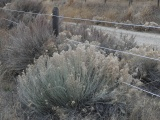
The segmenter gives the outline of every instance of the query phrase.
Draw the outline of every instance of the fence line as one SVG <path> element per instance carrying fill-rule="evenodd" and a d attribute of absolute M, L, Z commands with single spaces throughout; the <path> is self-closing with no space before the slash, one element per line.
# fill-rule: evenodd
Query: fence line
<path fill-rule="evenodd" d="M 121 82 L 124 84 L 134 88 L 140 90 L 149 94 L 153 96 L 159 97 L 160 99 L 160 95 L 150 92 L 141 88 L 130 84 L 126 82 Z"/>
<path fill-rule="evenodd" d="M 9 9 L 0 7 L 0 10 L 11 11 L 12 12 L 25 13 L 30 14 L 39 15 L 52 16 L 52 14 L 48 14 L 38 13 L 28 12 L 17 10 Z"/>
<path fill-rule="evenodd" d="M 75 18 L 71 17 L 57 16 L 52 14 L 48 14 L 38 13 L 28 12 L 16 10 L 4 8 L 0 7 L 1 10 L 9 11 L 14 12 L 24 13 L 38 15 L 53 16 L 66 19 L 77 20 L 86 21 L 93 22 L 97 22 L 110 24 L 121 25 L 125 26 L 140 27 L 149 28 L 160 29 L 160 26 L 156 27 L 157 26 L 150 26 L 135 24 L 130 24 L 124 23 L 114 22 L 99 20 L 86 19 L 82 18 Z"/>
<path fill-rule="evenodd" d="M 66 17 L 47 14 L 34 13 L 30 12 L 20 11 L 8 9 L 0 8 L 2 10 L 6 10 L 14 12 L 26 13 L 40 15 L 54 16 L 57 17 L 70 19 L 77 20 L 89 21 L 94 22 L 99 22 L 104 23 L 115 24 L 120 25 L 135 26 L 149 28 L 157 28 L 159 29 L 160 27 L 149 26 L 139 25 L 133 24 L 129 24 L 114 22 L 103 21 L 95 20 L 86 19 L 78 18 Z M 90 46 L 94 46 L 102 49 L 112 51 L 121 53 L 135 56 L 144 58 L 157 61 L 160 61 L 160 59 L 153 58 L 149 57 L 136 54 L 132 53 L 119 50 L 117 50 L 105 47 L 98 46 L 89 44 Z M 138 90 L 140 90 L 153 96 L 159 97 L 160 99 L 160 95 L 158 95 L 148 91 L 136 86 L 130 84 L 126 82 L 121 82 L 124 84 L 134 88 Z M 2 18 L 2 19 L 12 22 L 16 24 L 19 24 L 15 22 L 5 18 Z M 74 42 L 80 44 L 78 43 L 83 43 L 81 42 L 80 42 L 72 40 L 66 39 L 69 41 Z"/>
<path fill-rule="evenodd" d="M 16 22 L 5 18 L 0 18 L 1 20 L 5 20 L 13 23 L 17 25 L 20 24 Z"/>
<path fill-rule="evenodd" d="M 91 45 L 89 46 L 94 46 L 98 48 L 101 48 L 102 49 L 111 51 L 120 53 L 134 56 L 143 58 L 152 60 L 157 61 L 159 61 L 160 63 L 160 59 L 156 58 L 149 57 L 137 54 L 136 54 L 129 52 L 118 50 L 113 49 L 111 48 L 103 47 L 95 45 Z M 11 20 L 4 18 L 0 18 L 10 22 L 12 22 L 16 24 L 18 24 L 18 23 Z M 80 44 L 81 43 L 83 42 L 74 41 L 76 40 L 72 40 L 66 39 L 69 41 Z"/>
<path fill-rule="evenodd" d="M 149 57 L 137 54 L 136 54 L 129 52 L 118 50 L 113 49 L 105 47 L 103 47 L 95 45 L 89 45 L 92 46 L 106 50 L 107 50 L 120 53 L 126 54 L 134 56 L 143 58 L 152 60 L 159 61 L 160 63 L 160 59 Z M 83 42 L 79 42 L 74 40 L 66 39 L 69 41 L 74 42 L 80 44 Z"/>
<path fill-rule="evenodd" d="M 133 85 L 126 82 L 120 82 L 122 83 L 129 86 L 142 91 L 152 95 L 153 96 L 159 97 L 160 99 L 160 95 L 150 92 L 139 87 Z M 114 51 L 118 51 L 122 53 L 122 51 L 111 49 L 107 48 L 94 45 L 89 44 L 90 46 L 94 46 L 100 48 L 109 50 Z M 78 42 L 73 40 L 66 39 L 69 41 L 74 42 L 80 44 L 82 44 L 82 42 Z M 133 53 L 128 53 L 131 54 Z M 126 53 L 126 52 L 125 51 L 125 53 Z M 160 60 L 159 59 L 159 61 L 160 61 Z"/>
<path fill-rule="evenodd" d="M 116 50 L 111 48 L 103 47 L 95 45 L 91 45 L 89 46 L 94 46 L 98 48 L 101 48 L 102 49 L 111 51 L 120 53 L 134 56 L 143 58 L 152 60 L 157 61 L 159 61 L 160 63 L 160 59 L 156 58 L 148 57 L 143 55 L 135 54 L 133 53 L 120 50 Z M 10 22 L 12 22 L 16 24 L 18 24 L 18 23 L 11 20 L 4 18 L 0 18 Z M 66 39 L 69 41 L 80 44 L 81 43 L 83 42 L 74 41 L 76 40 L 72 40 Z"/>
<path fill-rule="evenodd" d="M 141 87 L 151 84 L 155 82 L 160 82 L 159 80 L 153 80 L 152 82 L 146 83 L 142 85 L 141 86 Z M 160 90 L 160 89 L 156 88 L 158 87 L 153 86 L 155 89 Z"/>

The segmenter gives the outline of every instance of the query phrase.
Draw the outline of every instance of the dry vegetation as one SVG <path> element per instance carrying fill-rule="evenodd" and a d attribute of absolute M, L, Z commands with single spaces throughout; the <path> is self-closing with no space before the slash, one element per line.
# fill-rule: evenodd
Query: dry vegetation
<path fill-rule="evenodd" d="M 157 6 L 157 1 L 155 0 L 141 0 L 133 1 L 133 3 L 130 7 L 128 4 L 128 1 L 126 0 L 107 0 L 107 1 L 104 5 L 104 1 L 102 0 L 97 0 L 99 1 L 93 0 L 84 0 L 78 1 L 80 0 L 70 0 L 70 2 L 65 2 L 53 0 L 54 4 L 52 5 L 56 4 L 59 5 L 61 14 L 62 15 L 70 17 L 86 18 L 100 20 L 113 21 L 126 23 L 130 24 L 131 23 L 144 25 L 148 26 L 150 25 L 155 26 L 159 26 L 160 22 L 160 10 Z M 115 26 L 112 24 L 98 23 L 98 22 L 94 24 L 98 24 L 108 26 Z M 133 26 L 132 29 L 141 30 L 146 30 L 138 27 L 136 27 L 135 29 Z M 128 26 L 117 26 L 119 27 L 126 28 L 127 30 Z M 52 6 L 51 5 L 51 9 L 48 9 L 49 11 L 50 12 L 52 8 Z M 65 20 L 68 21 L 72 21 L 73 23 L 73 20 Z M 62 4 L 65 3 L 67 4 Z M 129 27 L 130 28 L 131 30 L 131 27 Z"/>
<path fill-rule="evenodd" d="M 131 84 L 160 95 L 160 62 L 143 58 L 122 54 L 107 50 L 100 49 L 91 45 L 97 45 L 103 47 L 120 50 L 155 58 L 160 58 L 160 50 L 147 45 L 139 46 L 134 40 L 134 36 L 128 37 L 123 35 L 118 39 L 112 34 L 104 33 L 86 24 L 74 25 L 68 25 L 61 23 L 59 36 L 55 37 L 52 30 L 51 24 L 46 16 L 38 15 L 20 14 L 0 11 L 0 16 L 18 22 L 18 25 L 12 25 L 12 23 L 2 20 L 0 31 L 0 120 L 87 120 L 159 120 L 160 108 L 160 98 L 150 95 L 122 83 L 125 82 Z M 120 5 L 118 1 L 107 0 L 105 4 L 101 3 L 105 1 L 83 1 L 83 5 L 80 1 L 71 1 L 65 3 L 53 0 L 48 2 L 60 7 L 60 12 L 66 16 L 88 18 L 93 19 L 97 14 L 99 18 L 103 16 L 104 20 L 123 22 L 129 20 L 133 23 L 139 23 L 143 24 L 147 21 L 153 21 L 158 23 L 159 18 L 156 14 L 159 9 L 150 5 L 144 5 L 141 7 L 142 2 L 137 0 L 141 5 L 134 4 L 130 7 L 127 7 L 128 3 L 124 1 Z M 7 4 L 10 6 L 5 6 L 12 9 L 21 10 L 32 12 L 43 13 L 50 10 L 48 7 L 43 7 L 48 3 L 47 1 L 43 2 L 35 0 L 12 0 L 11 4 Z M 142 18 L 138 19 L 134 19 L 134 15 L 138 13 L 139 11 Z M 10 0 L 2 0 L 0 4 L 3 7 Z M 76 42 L 81 42 L 81 44 L 75 43 L 72 40 Z"/>

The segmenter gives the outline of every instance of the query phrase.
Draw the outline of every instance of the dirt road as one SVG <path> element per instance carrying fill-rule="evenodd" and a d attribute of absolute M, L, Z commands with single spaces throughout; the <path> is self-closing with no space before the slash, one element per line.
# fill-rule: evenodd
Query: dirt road
<path fill-rule="evenodd" d="M 144 44 L 149 45 L 156 46 L 160 47 L 160 34 L 155 33 L 139 32 L 128 30 L 113 28 L 109 27 L 97 26 L 93 25 L 93 27 L 95 27 L 97 29 L 101 30 L 105 32 L 113 35 L 117 37 L 117 38 L 120 37 L 121 34 L 126 35 L 130 36 L 129 37 L 133 35 L 134 37 L 135 35 L 135 41 L 136 41 L 138 45 L 142 45 Z M 65 24 L 77 25 L 75 24 L 77 23 L 73 23 L 67 22 Z"/>
<path fill-rule="evenodd" d="M 150 45 L 154 45 L 160 47 L 160 34 L 149 33 L 141 32 L 130 31 L 128 30 L 120 29 L 105 27 L 98 26 L 94 26 L 94 27 L 103 31 L 111 34 L 115 34 L 116 37 L 119 37 L 121 33 L 122 34 L 130 36 L 133 36 L 131 35 L 135 36 L 135 41 L 138 43 L 136 44 L 143 45 L 143 44 Z"/>

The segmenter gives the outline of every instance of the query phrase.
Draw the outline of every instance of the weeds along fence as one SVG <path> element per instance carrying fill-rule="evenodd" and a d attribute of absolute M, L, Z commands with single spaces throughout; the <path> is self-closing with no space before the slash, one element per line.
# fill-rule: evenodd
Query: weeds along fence
<path fill-rule="evenodd" d="M 27 14 L 41 15 L 48 16 L 52 16 L 52 25 L 55 36 L 58 36 L 59 34 L 59 18 L 69 19 L 76 20 L 87 21 L 94 22 L 98 22 L 111 24 L 120 25 L 128 26 L 139 27 L 149 28 L 160 29 L 160 27 L 150 26 L 141 25 L 135 24 L 130 24 L 114 22 L 105 21 L 95 20 L 79 18 L 66 17 L 62 16 L 59 15 L 59 10 L 56 6 L 55 8 L 53 8 L 52 14 L 46 14 L 34 13 L 30 12 L 20 11 L 9 9 L 0 8 L 0 10 L 2 10 L 6 11 L 22 13 Z M 93 46 L 101 49 L 110 51 L 120 53 L 127 55 L 130 55 L 138 57 L 147 59 L 160 62 L 160 59 L 156 58 L 154 58 L 150 57 L 137 54 L 136 54 L 129 52 L 118 50 L 105 47 L 98 46 L 89 44 L 91 46 Z M 126 85 L 133 88 L 144 92 L 153 96 L 155 96 L 159 98 L 160 98 L 160 95 L 154 93 L 149 91 L 133 85 L 129 83 L 125 82 L 122 82 L 122 84 Z M 4 18 L 0 18 L 1 20 L 5 20 L 12 23 L 17 25 L 18 23 L 14 21 Z M 82 44 L 82 42 L 74 41 L 76 40 L 66 39 L 70 42 L 78 44 Z M 157 81 L 156 79 L 155 81 L 151 81 L 153 82 Z"/>
<path fill-rule="evenodd" d="M 128 0 L 128 5 L 131 6 L 132 5 L 134 0 Z M 160 0 L 157 0 L 157 5 L 159 8 Z M 107 0 L 104 0 L 105 5 L 107 2 Z M 73 0 L 69 0 L 72 2 L 73 2 Z M 87 0 L 84 1 L 87 2 Z M 70 2 L 70 4 L 71 4 L 71 3 Z"/>

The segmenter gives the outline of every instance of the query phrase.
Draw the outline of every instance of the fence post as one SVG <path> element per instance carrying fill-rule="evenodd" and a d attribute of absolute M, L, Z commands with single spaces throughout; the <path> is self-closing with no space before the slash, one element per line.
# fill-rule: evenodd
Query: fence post
<path fill-rule="evenodd" d="M 157 5 L 159 7 L 160 0 L 158 0 Z"/>
<path fill-rule="evenodd" d="M 129 6 L 131 6 L 131 3 L 132 5 L 133 0 L 129 0 Z"/>
<path fill-rule="evenodd" d="M 59 11 L 58 7 L 54 7 L 52 11 L 52 16 L 53 14 L 52 19 L 52 25 L 55 37 L 56 35 L 56 38 L 59 34 L 59 17 L 56 16 L 59 16 Z"/>

